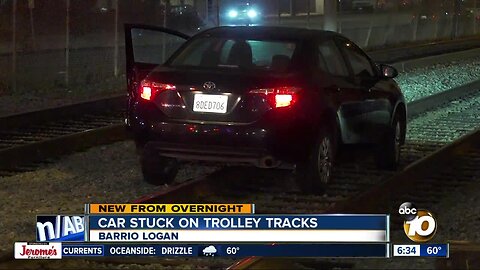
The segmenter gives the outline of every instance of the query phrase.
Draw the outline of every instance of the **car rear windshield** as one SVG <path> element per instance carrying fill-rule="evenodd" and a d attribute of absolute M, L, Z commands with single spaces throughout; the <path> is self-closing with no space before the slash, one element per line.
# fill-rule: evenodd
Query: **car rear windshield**
<path fill-rule="evenodd" d="M 170 62 L 170 66 L 183 67 L 216 68 L 233 68 L 252 69 L 269 70 L 279 72 L 284 72 L 288 70 L 291 64 L 295 49 L 297 47 L 295 42 L 283 41 L 261 40 L 235 39 L 212 37 L 203 37 L 194 40 L 173 58 Z"/>

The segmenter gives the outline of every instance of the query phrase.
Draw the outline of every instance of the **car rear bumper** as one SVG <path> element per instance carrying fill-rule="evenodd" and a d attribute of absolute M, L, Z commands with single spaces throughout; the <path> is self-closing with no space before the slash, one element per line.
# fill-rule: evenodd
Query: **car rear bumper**
<path fill-rule="evenodd" d="M 289 110 L 278 110 L 274 112 L 266 113 L 256 121 L 243 123 L 239 122 L 231 122 L 199 120 L 172 119 L 166 116 L 155 107 L 141 106 L 134 107 L 127 116 L 127 124 L 132 132 L 140 150 L 149 147 L 153 147 L 158 150 L 159 155 L 182 159 L 205 160 L 209 161 L 250 163 L 262 167 L 264 163 L 275 164 L 279 161 L 287 163 L 296 163 L 306 160 L 316 140 L 316 131 L 309 118 L 301 118 L 303 114 Z"/>
<path fill-rule="evenodd" d="M 277 167 L 281 162 L 270 154 L 269 154 L 268 150 L 260 148 L 251 148 L 204 145 L 198 145 L 175 143 L 167 143 L 155 141 L 150 141 L 144 146 L 155 151 L 160 155 L 166 157 L 175 158 L 181 160 L 192 160 L 207 161 L 231 163 L 241 163 L 250 164 L 258 167 L 267 168 Z"/>
<path fill-rule="evenodd" d="M 138 145 L 145 148 L 153 148 L 158 151 L 158 155 L 185 160 L 197 160 L 234 163 L 248 163 L 260 167 L 274 167 L 281 162 L 294 163 L 304 160 L 307 156 L 310 143 L 306 136 L 308 132 L 303 129 L 290 126 L 274 125 L 263 125 L 258 123 L 235 125 L 205 123 L 201 124 L 180 123 L 156 121 L 141 127 L 131 127 Z"/>

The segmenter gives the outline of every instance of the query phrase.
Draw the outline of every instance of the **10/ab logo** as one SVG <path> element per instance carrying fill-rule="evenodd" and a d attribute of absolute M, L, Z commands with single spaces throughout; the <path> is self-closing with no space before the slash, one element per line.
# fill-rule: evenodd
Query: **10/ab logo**
<path fill-rule="evenodd" d="M 418 209 L 410 202 L 404 202 L 399 208 L 398 212 L 404 219 L 404 231 L 407 237 L 411 240 L 415 242 L 426 242 L 433 238 L 436 232 L 437 227 L 435 217 L 427 210 L 422 209 Z"/>

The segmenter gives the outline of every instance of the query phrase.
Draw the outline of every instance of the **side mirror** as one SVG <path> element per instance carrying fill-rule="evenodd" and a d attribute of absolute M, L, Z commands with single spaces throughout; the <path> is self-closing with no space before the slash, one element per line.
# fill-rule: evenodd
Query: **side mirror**
<path fill-rule="evenodd" d="M 386 78 L 395 78 L 397 75 L 398 77 L 398 71 L 393 67 L 389 65 L 383 64 L 379 64 L 380 76 Z"/>

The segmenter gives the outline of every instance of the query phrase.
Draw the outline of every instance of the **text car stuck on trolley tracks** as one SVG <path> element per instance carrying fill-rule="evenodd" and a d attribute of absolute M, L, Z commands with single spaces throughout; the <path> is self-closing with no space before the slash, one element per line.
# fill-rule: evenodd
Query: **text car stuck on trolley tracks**
<path fill-rule="evenodd" d="M 401 146 L 405 141 L 406 119 L 406 107 L 404 97 L 394 79 L 398 72 L 388 65 L 376 64 L 355 44 L 339 34 L 326 31 L 279 27 L 219 27 L 204 31 L 192 37 L 169 29 L 142 25 L 126 25 L 126 49 L 128 93 L 127 126 L 132 132 L 141 157 L 142 172 L 146 181 L 153 184 L 172 183 L 178 170 L 180 160 L 198 160 L 235 163 L 248 163 L 259 167 L 272 168 L 282 163 L 295 164 L 295 176 L 300 187 L 307 191 L 322 191 L 330 181 L 338 145 L 364 144 L 374 146 L 378 167 L 394 170 L 398 163 Z"/>

